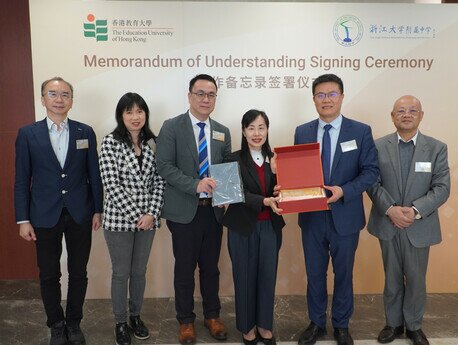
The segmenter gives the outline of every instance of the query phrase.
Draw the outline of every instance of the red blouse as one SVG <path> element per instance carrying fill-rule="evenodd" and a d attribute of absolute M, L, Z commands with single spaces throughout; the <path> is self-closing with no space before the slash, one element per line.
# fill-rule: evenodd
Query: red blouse
<path fill-rule="evenodd" d="M 262 166 L 258 166 L 255 162 L 255 165 L 259 179 L 262 193 L 263 196 L 266 196 L 266 188 L 264 170 L 265 165 L 263 162 Z M 262 211 L 258 214 L 258 221 L 270 220 L 271 218 L 270 216 L 270 212 L 269 208 L 263 205 Z"/>

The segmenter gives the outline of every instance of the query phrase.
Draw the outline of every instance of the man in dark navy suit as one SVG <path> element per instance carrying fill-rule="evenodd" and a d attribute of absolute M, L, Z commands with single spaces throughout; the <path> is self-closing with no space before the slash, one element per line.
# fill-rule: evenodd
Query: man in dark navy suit
<path fill-rule="evenodd" d="M 51 329 L 50 345 L 76 344 L 80 345 L 86 343 L 79 325 L 82 318 L 82 311 L 87 285 L 87 273 L 86 269 L 91 246 L 91 230 L 97 230 L 101 225 L 102 199 L 102 187 L 98 163 L 96 137 L 92 128 L 82 123 L 68 119 L 67 115 L 73 104 L 73 87 L 59 76 L 43 82 L 41 89 L 41 101 L 47 112 L 47 118 L 19 129 L 16 141 L 16 163 L 15 200 L 16 220 L 19 225 L 20 236 L 28 241 L 35 240 L 40 279 L 41 293 L 47 317 L 47 324 Z M 64 234 L 68 258 L 67 263 L 69 275 L 67 300 L 65 315 L 61 305 L 60 262 Z"/>
<path fill-rule="evenodd" d="M 321 143 L 324 183 L 329 197 L 328 201 L 330 210 L 304 213 L 299 214 L 299 224 L 302 230 L 302 236 L 307 275 L 307 296 L 308 312 L 311 323 L 299 338 L 299 345 L 310 345 L 326 333 L 327 285 L 327 273 L 330 257 L 332 261 L 334 276 L 334 288 L 332 306 L 332 324 L 334 328 L 334 337 L 339 345 L 353 345 L 353 340 L 347 327 L 353 311 L 353 293 L 352 278 L 354 259 L 360 232 L 365 225 L 362 193 L 375 183 L 379 174 L 377 152 L 369 125 L 345 118 L 341 113 L 342 102 L 344 97 L 343 82 L 337 75 L 325 74 L 314 80 L 312 87 L 313 99 L 320 118 L 296 128 L 294 143 L 301 144 L 317 142 Z"/>

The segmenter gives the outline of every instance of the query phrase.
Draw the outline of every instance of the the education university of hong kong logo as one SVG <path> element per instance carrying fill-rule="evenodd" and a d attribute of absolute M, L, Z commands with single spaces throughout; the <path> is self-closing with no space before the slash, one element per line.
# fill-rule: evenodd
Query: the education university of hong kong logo
<path fill-rule="evenodd" d="M 96 20 L 95 16 L 91 13 L 87 15 L 87 22 L 83 22 L 84 32 L 84 37 L 92 37 L 96 39 L 96 41 L 107 41 L 108 39 L 108 29 L 107 20 Z"/>
<path fill-rule="evenodd" d="M 361 39 L 363 35 L 363 25 L 361 21 L 356 17 L 352 15 L 344 15 L 337 19 L 334 25 L 333 32 L 335 40 L 341 45 L 347 47 L 353 46 L 358 43 Z"/>

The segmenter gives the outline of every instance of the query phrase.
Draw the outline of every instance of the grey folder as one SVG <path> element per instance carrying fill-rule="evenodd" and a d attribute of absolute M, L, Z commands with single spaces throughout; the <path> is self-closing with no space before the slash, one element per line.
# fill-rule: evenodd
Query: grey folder
<path fill-rule="evenodd" d="M 228 162 L 230 163 L 225 163 L 210 165 L 209 171 L 210 173 L 210 177 L 216 180 L 216 187 L 213 191 L 212 205 L 215 206 L 226 204 L 231 204 L 245 201 L 239 166 L 238 162 Z"/>

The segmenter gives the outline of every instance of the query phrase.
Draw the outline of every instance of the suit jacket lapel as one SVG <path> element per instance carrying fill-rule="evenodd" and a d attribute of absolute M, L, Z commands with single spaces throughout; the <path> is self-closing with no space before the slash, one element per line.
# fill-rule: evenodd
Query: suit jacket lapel
<path fill-rule="evenodd" d="M 395 131 L 387 140 L 387 144 L 385 148 L 387 150 L 390 163 L 391 163 L 394 176 L 398 186 L 399 195 L 402 195 L 402 182 L 400 162 L 399 155 L 399 150 L 397 133 Z"/>
<path fill-rule="evenodd" d="M 210 138 L 206 138 L 207 140 L 207 144 L 210 145 L 211 162 L 216 162 L 218 159 L 217 155 L 216 157 L 217 151 L 214 144 L 213 143 L 213 131 L 214 123 L 212 119 L 210 118 L 209 117 L 210 127 Z"/>
<path fill-rule="evenodd" d="M 251 158 L 247 167 L 248 172 L 260 192 L 261 192 L 261 187 L 258 174 L 256 168 L 255 163 Z"/>
<path fill-rule="evenodd" d="M 142 178 L 143 175 L 140 169 L 140 168 L 137 157 L 136 157 L 134 149 L 124 144 L 123 146 L 125 151 L 125 155 L 128 167 L 134 177 L 139 183 L 143 183 Z M 142 163 L 143 165 L 145 161 L 145 154 L 142 146 L 142 152 L 144 155 Z"/>
<path fill-rule="evenodd" d="M 44 120 L 37 122 L 35 127 L 33 131 L 38 143 L 39 143 L 43 150 L 45 155 L 48 156 L 51 161 L 61 169 L 60 164 L 55 153 L 53 148 L 51 142 L 49 135 L 49 130 L 47 124 L 46 117 Z"/>
<path fill-rule="evenodd" d="M 146 185 L 148 181 L 148 177 L 151 175 L 151 171 L 153 167 L 153 158 L 154 154 L 152 150 L 147 143 L 144 143 L 142 148 L 143 156 L 142 167 L 142 171 L 140 175 L 143 182 Z M 138 164 L 137 164 L 139 171 L 140 171 Z"/>
<path fill-rule="evenodd" d="M 191 156 L 193 157 L 197 168 L 198 168 L 199 164 L 198 151 L 196 144 L 194 132 L 192 123 L 190 117 L 189 113 L 188 112 L 184 114 L 184 120 L 182 124 L 182 127 L 181 132 L 183 133 L 184 137 L 187 142 L 187 145 L 190 151 Z"/>
<path fill-rule="evenodd" d="M 264 163 L 264 170 L 265 186 L 265 190 L 266 194 L 268 193 L 271 183 L 270 165 L 269 163 L 265 162 Z"/>
<path fill-rule="evenodd" d="M 318 140 L 317 135 L 318 137 L 318 125 L 319 121 L 317 120 L 313 120 L 315 121 L 312 121 L 307 129 L 307 131 L 305 134 L 307 144 L 308 143 L 316 143 Z"/>
<path fill-rule="evenodd" d="M 77 148 L 76 141 L 82 138 L 82 132 L 83 134 L 82 128 L 78 127 L 76 123 L 68 118 L 69 136 L 69 138 L 68 149 L 64 165 L 64 169 L 67 169 L 72 159 L 76 153 Z"/>
<path fill-rule="evenodd" d="M 351 135 L 351 125 L 348 121 L 343 115 L 342 117 L 342 121 L 338 139 L 336 145 L 331 172 L 331 181 L 332 179 L 333 174 L 334 175 L 336 168 L 340 160 L 342 153 L 341 147 L 340 143 L 348 141 L 354 139 Z"/>
<path fill-rule="evenodd" d="M 407 195 L 408 191 L 412 188 L 412 184 L 413 184 L 415 180 L 413 176 L 415 173 L 415 168 L 416 162 L 420 162 L 425 161 L 426 154 L 428 150 L 428 145 L 423 135 L 419 132 L 418 133 L 415 148 L 407 180 L 407 186 L 406 184 L 405 194 Z"/>

